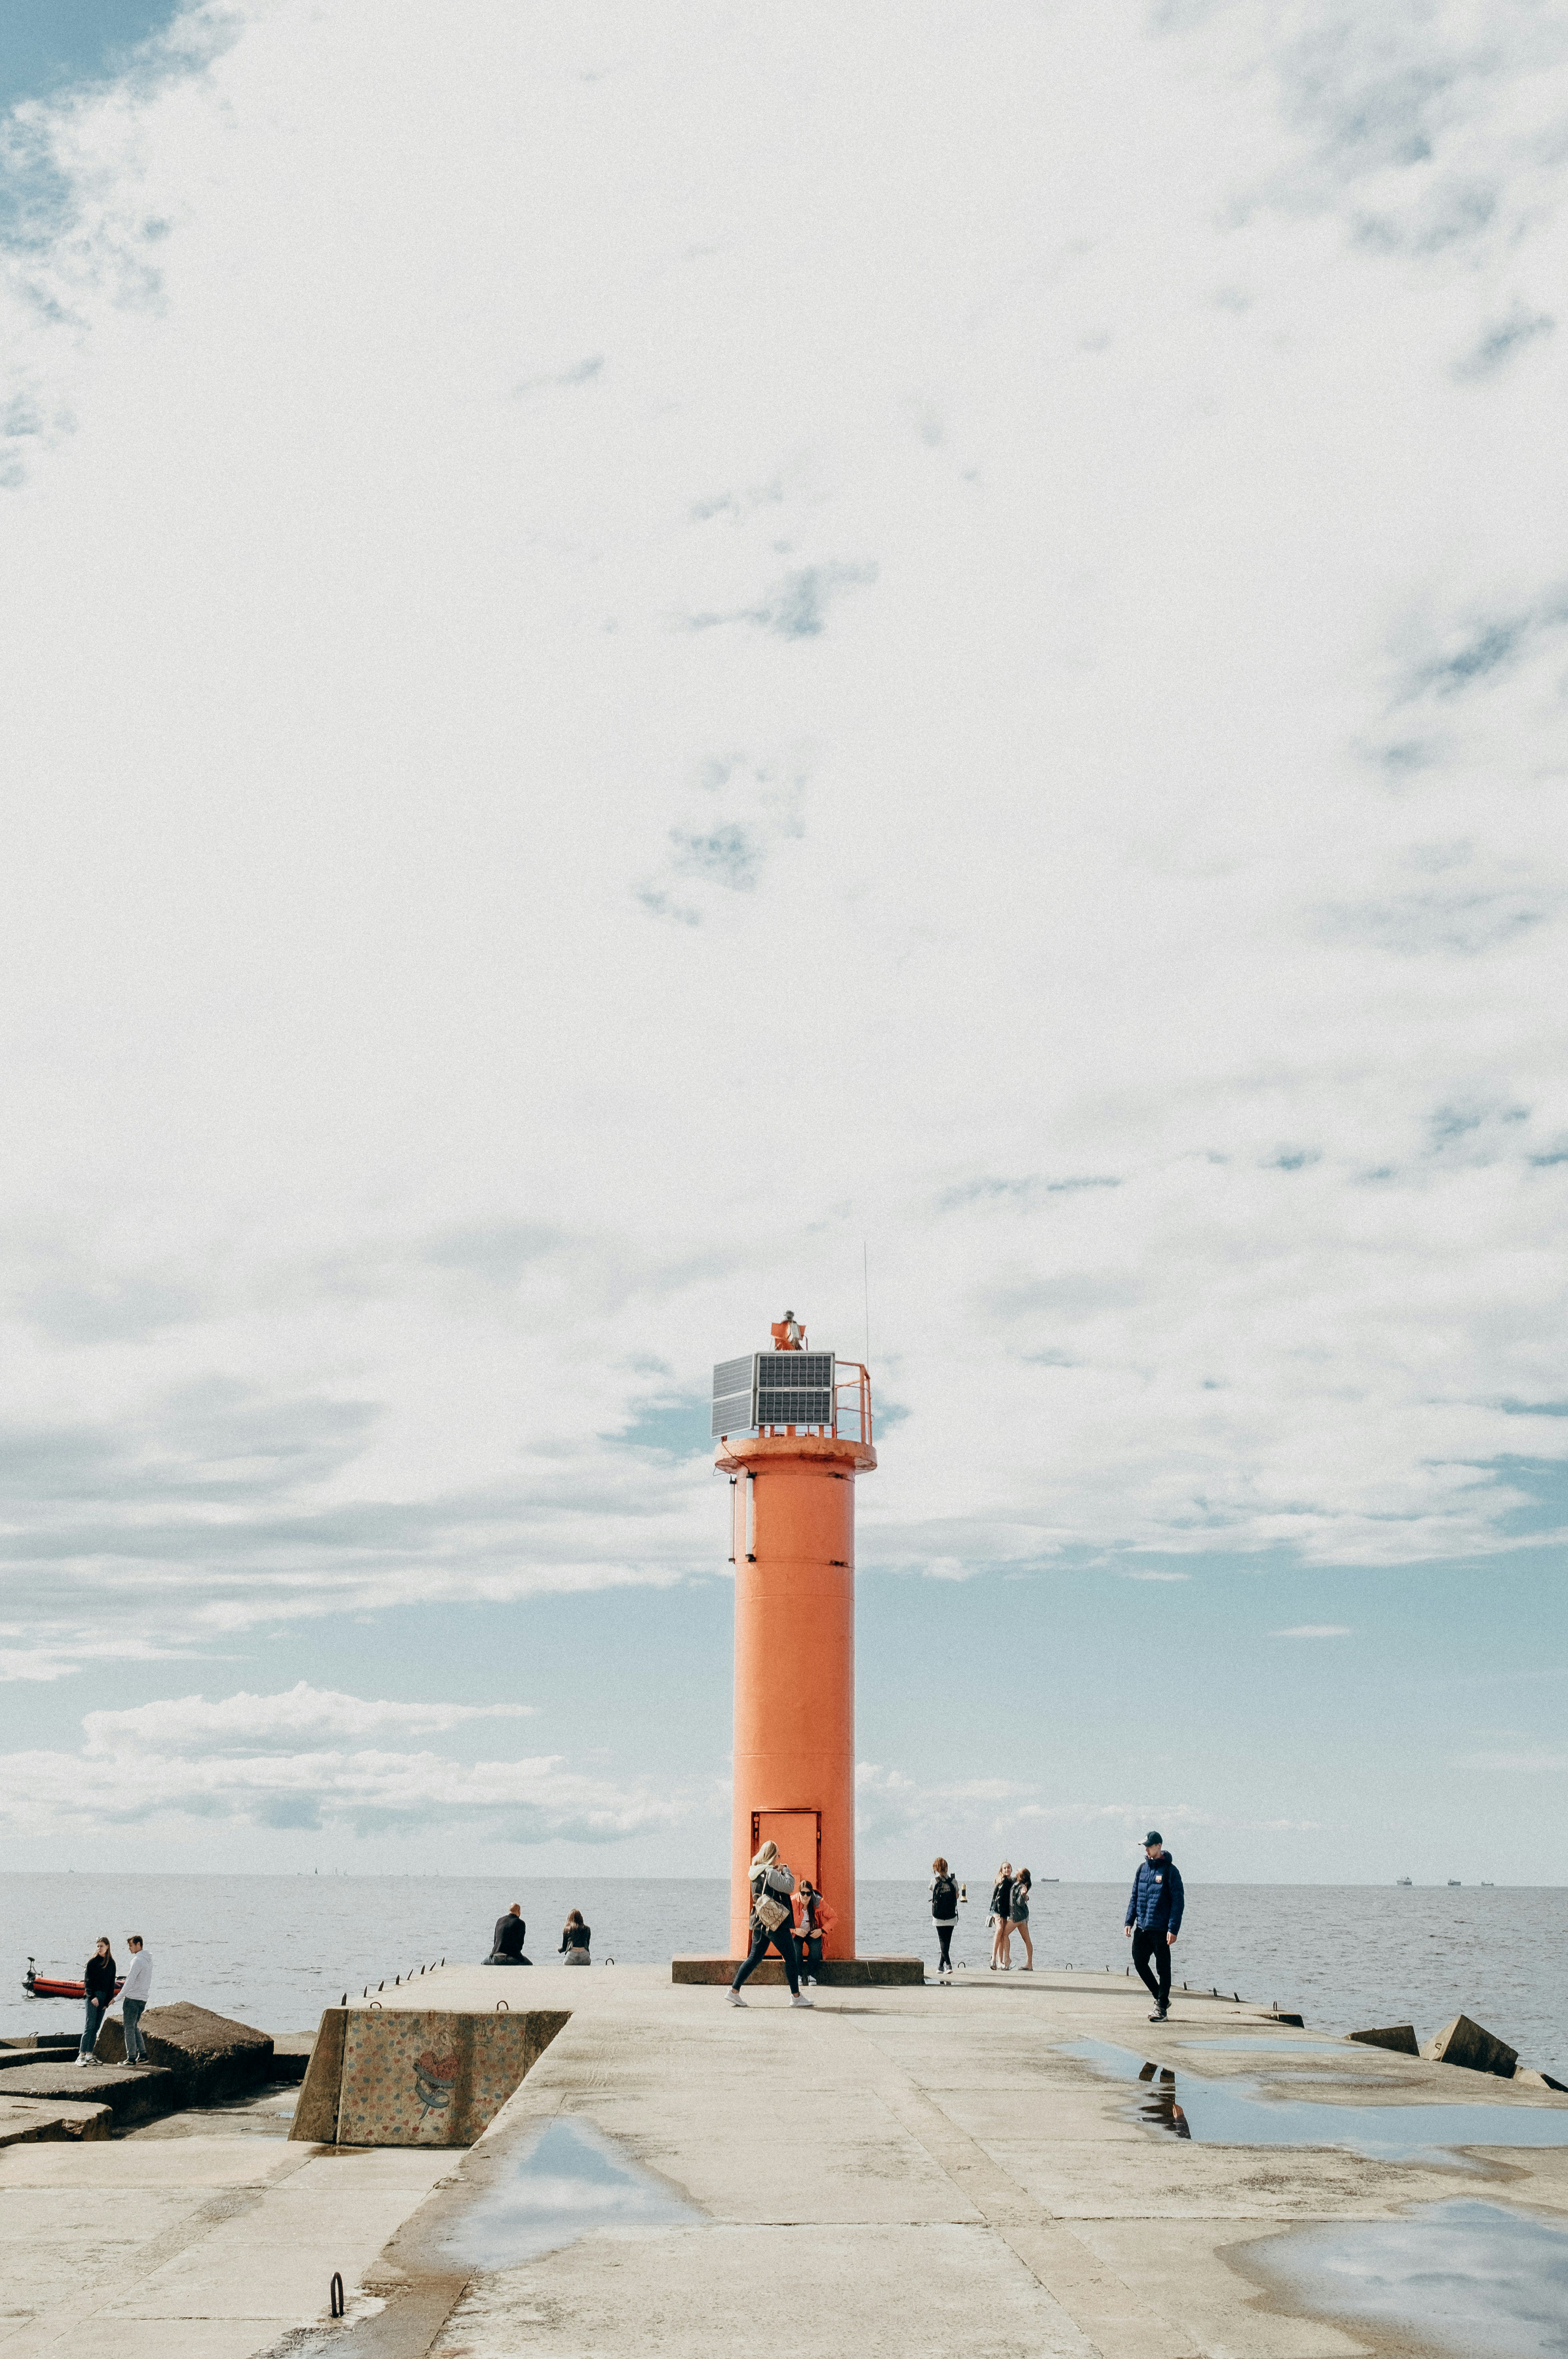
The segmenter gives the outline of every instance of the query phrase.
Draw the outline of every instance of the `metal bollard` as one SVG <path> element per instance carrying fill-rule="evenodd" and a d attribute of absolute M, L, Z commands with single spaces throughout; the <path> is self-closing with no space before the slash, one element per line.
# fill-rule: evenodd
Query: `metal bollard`
<path fill-rule="evenodd" d="M 330 2316 L 335 2320 L 342 2319 L 346 2314 L 346 2305 L 343 2282 L 341 2273 L 334 2272 L 330 2283 Z"/>

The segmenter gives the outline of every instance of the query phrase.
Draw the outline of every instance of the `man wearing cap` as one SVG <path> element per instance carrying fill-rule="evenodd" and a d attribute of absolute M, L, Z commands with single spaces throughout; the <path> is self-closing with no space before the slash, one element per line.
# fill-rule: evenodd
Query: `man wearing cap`
<path fill-rule="evenodd" d="M 1184 1884 L 1173 1861 L 1164 1850 L 1160 1832 L 1151 1830 L 1144 1838 L 1145 1857 L 1136 1872 L 1125 1919 L 1125 1930 L 1132 1942 L 1132 1960 L 1137 1972 L 1157 2003 L 1150 2021 L 1163 2022 L 1168 2016 L 1172 1973 L 1171 1947 L 1177 1940 L 1184 1911 Z"/>

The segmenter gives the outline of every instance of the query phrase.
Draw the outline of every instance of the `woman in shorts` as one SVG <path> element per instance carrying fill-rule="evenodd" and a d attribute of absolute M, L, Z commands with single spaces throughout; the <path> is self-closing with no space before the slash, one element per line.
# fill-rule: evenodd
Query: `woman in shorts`
<path fill-rule="evenodd" d="M 1011 1930 L 1022 1938 L 1027 1952 L 1027 1961 L 1022 1971 L 1033 1971 L 1033 1944 L 1029 1923 L 1029 1898 L 1032 1884 L 1031 1872 L 1025 1867 L 1019 1870 L 1013 1880 L 1011 1900 Z"/>

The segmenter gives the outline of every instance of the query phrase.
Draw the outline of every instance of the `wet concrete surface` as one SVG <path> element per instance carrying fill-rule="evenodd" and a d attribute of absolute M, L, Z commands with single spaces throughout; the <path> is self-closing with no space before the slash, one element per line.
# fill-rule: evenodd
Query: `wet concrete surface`
<path fill-rule="evenodd" d="M 1152 2063 L 1133 2050 L 1090 2038 L 1065 2046 L 1061 2052 L 1082 2060 L 1110 2078 L 1143 2086 L 1140 2116 L 1181 2136 L 1217 2145 L 1341 2148 L 1376 2160 L 1465 2166 L 1462 2148 L 1568 2147 L 1568 2108 L 1414 2101 L 1392 2105 L 1304 2099 L 1282 2094 L 1260 2095 L 1244 2080 L 1216 2081 Z M 1342 2074 L 1336 2085 L 1357 2085 Z"/>
<path fill-rule="evenodd" d="M 1410 2346 L 1459 2354 L 1459 2359 L 1552 2359 L 1568 2353 L 1568 2228 L 1543 2219 L 1478 2200 L 1423 2206 L 1405 2219 L 1315 2227 L 1250 2247 L 1246 2258 L 1260 2281 L 1295 2303 L 1347 2325 L 1386 2327 L 1416 2339 Z"/>
<path fill-rule="evenodd" d="M 537 2135 L 510 2155 L 489 2186 L 442 2240 L 441 2253 L 465 2270 L 497 2270 L 563 2247 L 585 2234 L 697 2224 L 705 2216 L 586 2122 L 558 2118 L 546 2122 Z"/>

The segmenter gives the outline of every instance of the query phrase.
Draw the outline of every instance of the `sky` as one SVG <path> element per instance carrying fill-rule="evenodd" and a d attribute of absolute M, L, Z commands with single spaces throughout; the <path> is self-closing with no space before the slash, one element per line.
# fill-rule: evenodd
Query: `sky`
<path fill-rule="evenodd" d="M 626 9 L 526 0 L 227 0 L 189 11 L 81 4 L 12 10 L 0 35 L 0 1867 L 722 1874 L 726 1861 L 732 1592 L 705 1405 L 712 1363 L 762 1345 L 784 1308 L 873 1374 L 880 1465 L 858 1490 L 860 1869 L 1121 1876 L 1153 1822 L 1195 1880 L 1568 1879 L 1565 854 L 1568 685 L 1568 24 L 1536 0 L 1005 0 Z"/>

